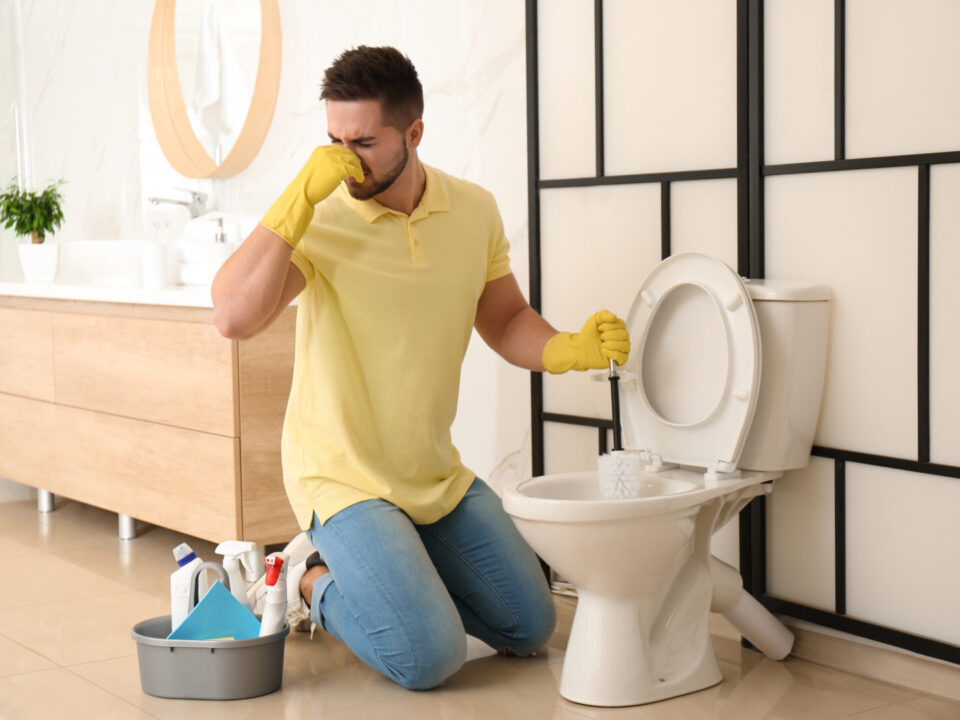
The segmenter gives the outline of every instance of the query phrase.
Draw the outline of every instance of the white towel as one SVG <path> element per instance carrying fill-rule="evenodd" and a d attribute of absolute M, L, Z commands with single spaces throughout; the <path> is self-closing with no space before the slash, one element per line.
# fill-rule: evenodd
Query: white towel
<path fill-rule="evenodd" d="M 218 0 L 205 0 L 197 54 L 196 88 L 194 98 L 194 107 L 213 144 L 221 146 L 225 155 L 232 146 L 246 118 L 249 99 L 241 71 L 228 33 L 222 19 Z"/>

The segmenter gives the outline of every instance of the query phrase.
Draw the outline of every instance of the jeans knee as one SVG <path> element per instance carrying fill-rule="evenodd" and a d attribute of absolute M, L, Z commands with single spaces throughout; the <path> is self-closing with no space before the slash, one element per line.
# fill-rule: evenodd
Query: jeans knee
<path fill-rule="evenodd" d="M 513 638 L 508 641 L 507 645 L 516 655 L 525 656 L 532 654 L 544 648 L 555 631 L 557 623 L 557 612 L 552 600 L 552 596 L 548 595 L 546 601 L 541 604 L 535 612 L 531 612 L 524 620 Z"/>
<path fill-rule="evenodd" d="M 425 690 L 438 686 L 462 667 L 466 658 L 467 643 L 465 634 L 461 632 L 455 635 L 446 637 L 423 637 L 413 640 L 411 655 L 396 663 L 392 663 L 393 679 L 404 688 L 415 690 Z"/>

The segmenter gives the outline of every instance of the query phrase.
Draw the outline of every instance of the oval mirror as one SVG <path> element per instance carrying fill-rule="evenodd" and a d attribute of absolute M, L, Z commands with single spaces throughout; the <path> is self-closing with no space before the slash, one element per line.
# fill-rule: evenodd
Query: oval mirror
<path fill-rule="evenodd" d="M 227 3 L 213 0 L 156 0 L 150 33 L 148 65 L 148 93 L 152 121 L 165 157 L 180 174 L 192 178 L 225 178 L 234 176 L 245 168 L 257 154 L 272 120 L 279 86 L 281 44 L 278 0 L 233 0 Z"/>

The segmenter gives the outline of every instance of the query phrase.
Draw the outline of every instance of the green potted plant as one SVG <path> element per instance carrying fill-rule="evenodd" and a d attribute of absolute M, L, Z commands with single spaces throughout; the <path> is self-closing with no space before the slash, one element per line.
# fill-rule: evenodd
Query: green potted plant
<path fill-rule="evenodd" d="M 15 178 L 0 196 L 0 221 L 6 229 L 13 228 L 17 235 L 24 238 L 29 237 L 31 242 L 21 242 L 18 247 L 24 278 L 29 282 L 53 282 L 57 265 L 57 245 L 51 243 L 43 244 L 46 237 L 59 227 L 63 221 L 62 204 L 63 199 L 58 187 L 65 181 L 59 180 L 51 183 L 39 193 L 19 188 Z"/>

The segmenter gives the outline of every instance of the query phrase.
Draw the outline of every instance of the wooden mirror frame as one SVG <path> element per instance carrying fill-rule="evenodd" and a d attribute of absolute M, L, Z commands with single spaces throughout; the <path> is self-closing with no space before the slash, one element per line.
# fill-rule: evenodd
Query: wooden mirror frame
<path fill-rule="evenodd" d="M 281 63 L 281 30 L 277 0 L 261 0 L 261 35 L 258 70 L 251 101 L 244 123 L 235 143 L 221 163 L 217 165 L 203 146 L 190 123 L 182 93 L 176 61 L 174 28 L 176 0 L 156 0 L 150 31 L 148 58 L 148 95 L 152 121 L 163 153 L 177 172 L 189 178 L 226 178 L 234 176 L 246 168 L 259 151 L 271 123 L 278 95 Z"/>

